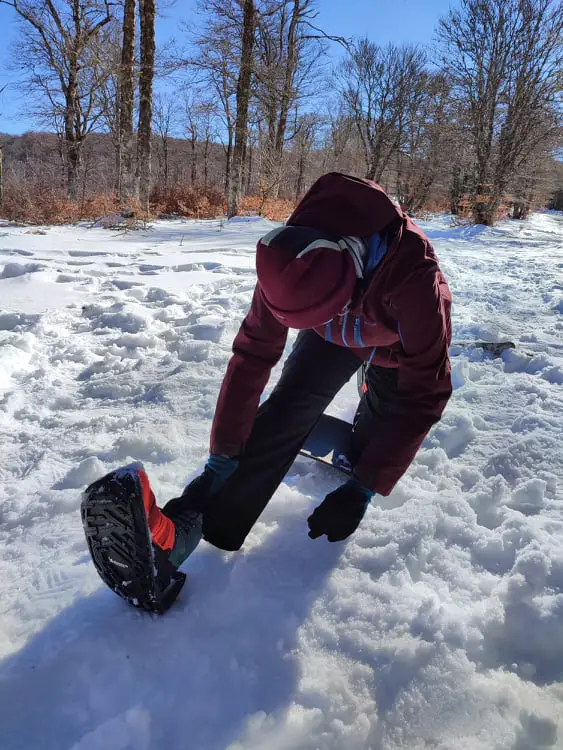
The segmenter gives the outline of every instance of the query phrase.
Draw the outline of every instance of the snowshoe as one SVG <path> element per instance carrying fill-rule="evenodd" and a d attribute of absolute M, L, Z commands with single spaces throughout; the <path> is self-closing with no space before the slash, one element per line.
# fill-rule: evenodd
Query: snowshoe
<path fill-rule="evenodd" d="M 81 516 L 88 546 L 93 562 L 102 580 L 117 594 L 133 606 L 157 614 L 163 614 L 176 599 L 185 581 L 185 574 L 179 572 L 169 561 L 164 538 L 172 536 L 169 546 L 173 543 L 173 528 L 162 528 L 172 522 L 164 517 L 157 508 L 149 483 L 148 478 L 140 464 L 133 464 L 111 472 L 85 489 L 81 505 Z M 162 547 L 154 542 L 155 537 L 163 543 Z M 159 527 L 155 535 L 154 517 Z M 153 534 L 149 528 L 150 520 Z"/>
<path fill-rule="evenodd" d="M 301 455 L 337 469 L 347 475 L 352 474 L 352 467 L 347 456 L 347 449 L 349 445 L 352 425 L 338 418 L 323 413 L 316 425 L 307 438 L 300 452 Z"/>

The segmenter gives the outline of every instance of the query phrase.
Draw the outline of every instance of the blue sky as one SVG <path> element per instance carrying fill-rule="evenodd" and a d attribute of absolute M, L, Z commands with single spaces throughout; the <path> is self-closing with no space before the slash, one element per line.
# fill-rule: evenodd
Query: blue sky
<path fill-rule="evenodd" d="M 433 31 L 439 18 L 447 13 L 450 6 L 456 3 L 452 0 L 317 0 L 318 16 L 315 23 L 329 34 L 349 37 L 366 35 L 375 42 L 382 44 L 389 42 L 430 44 Z M 18 92 L 17 77 L 7 69 L 10 61 L 10 43 L 17 35 L 17 26 L 13 9 L 0 4 L 0 89 L 7 82 L 8 87 L 0 97 L 0 132 L 21 133 L 38 127 L 22 113 L 23 103 Z M 172 37 L 180 38 L 182 34 L 179 24 L 182 20 L 194 22 L 196 0 L 177 0 L 172 6 L 168 5 L 157 22 L 157 34 L 159 42 L 164 42 Z M 334 55 L 341 54 L 339 46 L 334 45 Z"/>

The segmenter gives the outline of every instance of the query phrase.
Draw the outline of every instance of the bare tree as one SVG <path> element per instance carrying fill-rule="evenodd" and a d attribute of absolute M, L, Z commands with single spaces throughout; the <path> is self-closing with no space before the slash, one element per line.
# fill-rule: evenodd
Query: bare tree
<path fill-rule="evenodd" d="M 228 216 L 232 217 L 238 213 L 242 190 L 243 164 L 243 155 L 248 135 L 248 114 L 251 91 L 251 79 L 253 63 L 253 57 L 255 38 L 256 16 L 256 8 L 253 0 L 244 0 L 244 10 L 241 55 L 237 88 L 237 109 L 235 129 L 235 139 L 233 153 L 231 175 L 228 197 Z"/>
<path fill-rule="evenodd" d="M 557 188 L 557 172 L 554 167 L 556 163 L 552 157 L 561 141 L 561 132 L 554 130 L 551 139 L 541 138 L 535 146 L 520 163 L 513 176 L 511 183 L 508 187 L 508 191 L 510 198 L 512 219 L 526 219 L 532 210 L 547 205 L 551 196 Z M 550 128 L 547 122 L 541 130 Z"/>
<path fill-rule="evenodd" d="M 214 102 L 202 99 L 199 104 L 198 112 L 201 125 L 200 130 L 203 137 L 203 188 L 207 191 L 209 184 L 209 170 L 210 150 L 213 138 L 217 136 L 217 131 L 215 125 L 217 117 L 217 110 Z"/>
<path fill-rule="evenodd" d="M 0 0 L 2 4 L 12 7 L 22 21 L 22 32 L 19 47 L 18 63 L 26 78 L 30 92 L 40 96 L 47 107 L 39 110 L 43 117 L 47 116 L 53 124 L 58 124 L 64 137 L 68 196 L 77 199 L 82 149 L 85 138 L 95 125 L 100 115 L 96 110 L 96 92 L 100 82 L 100 69 L 95 63 L 92 46 L 95 38 L 111 19 L 109 0 L 26 0 Z"/>
<path fill-rule="evenodd" d="M 186 132 L 190 145 L 191 156 L 190 163 L 190 180 L 193 187 L 197 182 L 197 145 L 199 140 L 200 120 L 198 114 L 197 98 L 190 94 L 186 94 L 184 102 L 186 121 Z"/>
<path fill-rule="evenodd" d="M 112 184 L 114 193 L 119 196 L 120 182 L 120 139 L 119 128 L 120 106 L 119 96 L 120 86 L 120 72 L 122 41 L 122 25 L 119 18 L 112 18 L 111 22 L 94 38 L 93 45 L 95 52 L 96 64 L 100 67 L 99 84 L 96 91 L 96 109 L 100 114 L 100 130 L 105 130 L 110 134 L 114 155 L 114 163 Z M 90 170 L 91 175 L 94 171 L 93 166 Z"/>
<path fill-rule="evenodd" d="M 287 141 L 292 139 L 294 133 L 288 132 L 290 113 L 305 99 L 314 95 L 316 79 L 326 50 L 324 42 L 328 37 L 311 25 L 312 21 L 316 16 L 313 0 L 272 0 L 259 17 L 256 71 L 256 92 L 260 110 L 266 125 L 262 138 L 263 159 L 262 190 L 274 197 L 278 196 L 282 180 L 285 147 Z"/>
<path fill-rule="evenodd" d="M 209 187 L 210 179 L 210 157 L 213 140 L 218 134 L 217 124 L 222 121 L 221 114 L 214 100 L 207 97 L 209 93 L 201 89 L 196 89 L 186 93 L 184 100 L 184 109 L 186 121 L 186 134 L 190 143 L 191 155 L 191 184 L 202 184 L 205 190 Z M 200 154 L 203 161 L 203 183 L 198 178 L 198 158 Z"/>
<path fill-rule="evenodd" d="M 314 146 L 320 123 L 320 116 L 314 113 L 304 115 L 299 119 L 293 141 L 296 160 L 295 199 L 298 200 L 305 190 L 306 174 L 311 152 Z"/>
<path fill-rule="evenodd" d="M 354 171 L 349 152 L 351 146 L 355 152 L 361 150 L 361 144 L 357 142 L 354 119 L 344 108 L 341 102 L 331 100 L 326 102 L 328 111 L 321 154 L 321 163 L 323 172 L 333 169 L 344 171 Z"/>
<path fill-rule="evenodd" d="M 267 136 L 261 124 L 260 143 L 260 162 L 266 188 L 264 192 L 275 195 L 279 192 L 285 145 L 294 136 L 288 126 L 289 115 L 299 99 L 310 93 L 312 73 L 322 50 L 322 40 L 329 38 L 314 26 L 313 0 L 264 0 L 250 3 L 237 0 L 202 0 L 200 7 L 204 17 L 204 28 L 195 39 L 199 53 L 190 63 L 195 69 L 204 73 L 213 86 L 222 105 L 227 142 L 226 153 L 226 185 L 230 212 L 236 209 L 244 184 L 250 184 L 252 172 L 245 160 L 254 158 L 254 148 L 248 145 L 248 121 L 253 99 L 257 100 L 260 117 L 268 122 Z"/>
<path fill-rule="evenodd" d="M 563 163 L 559 160 L 553 160 L 552 164 L 553 186 L 550 192 L 551 194 L 549 203 L 549 207 L 554 210 L 563 211 Z"/>
<path fill-rule="evenodd" d="M 244 191 L 246 195 L 251 194 L 254 176 L 255 154 L 258 148 L 258 139 L 256 123 L 251 120 L 249 124 L 249 129 L 245 153 L 245 157 L 244 161 L 246 170 L 246 176 L 244 184 Z"/>
<path fill-rule="evenodd" d="M 118 89 L 119 110 L 118 121 L 118 172 L 119 194 L 120 203 L 123 207 L 128 205 L 131 200 L 139 197 L 138 184 L 135 178 L 134 149 L 134 128 L 133 121 L 135 93 L 135 39 L 136 17 L 136 0 L 124 0 L 122 28 L 121 63 L 119 68 Z"/>
<path fill-rule="evenodd" d="M 3 208 L 4 196 L 4 189 L 3 166 L 3 148 L 0 144 L 0 212 Z"/>
<path fill-rule="evenodd" d="M 221 105 L 222 122 L 227 138 L 225 149 L 226 158 L 225 179 L 225 193 L 229 194 L 236 119 L 236 97 L 242 39 L 243 17 L 240 3 L 230 0 L 203 0 L 200 5 L 200 14 L 204 17 L 203 29 L 193 38 L 199 54 L 187 61 L 194 70 L 205 77 Z"/>
<path fill-rule="evenodd" d="M 140 16 L 140 65 L 139 88 L 139 113 L 137 143 L 137 170 L 139 199 L 144 213 L 149 214 L 149 203 L 151 184 L 151 157 L 153 85 L 155 61 L 155 0 L 139 0 Z"/>
<path fill-rule="evenodd" d="M 158 94 L 155 98 L 153 112 L 153 118 L 154 128 L 160 145 L 161 163 L 161 171 L 163 178 L 164 187 L 167 188 L 169 180 L 169 144 L 171 134 L 175 126 L 176 112 L 176 106 L 175 101 L 170 95 Z"/>
<path fill-rule="evenodd" d="M 365 177 L 380 182 L 384 171 L 399 147 L 409 107 L 409 102 L 418 92 L 420 78 L 424 71 L 425 55 L 416 45 L 399 47 L 391 44 L 384 49 L 365 38 L 355 44 L 338 72 L 337 80 L 345 106 L 353 119 L 362 144 L 366 165 Z"/>
<path fill-rule="evenodd" d="M 448 96 L 445 103 L 444 121 L 439 130 L 439 160 L 437 172 L 442 184 L 442 197 L 445 208 L 446 204 L 453 215 L 467 215 L 469 204 L 468 200 L 474 184 L 474 172 L 475 156 L 471 134 L 471 128 L 467 102 L 460 100 L 452 95 L 450 78 L 443 73 L 437 74 L 444 77 L 444 85 L 448 91 Z M 433 129 L 434 124 L 430 123 Z"/>
<path fill-rule="evenodd" d="M 3 148 L 1 143 L 0 145 L 0 211 L 2 210 L 4 197 L 4 191 L 3 170 Z M 1 96 L 6 87 L 7 84 L 0 87 L 0 96 Z"/>
<path fill-rule="evenodd" d="M 550 137 L 551 125 L 546 130 L 543 124 L 551 121 L 546 115 L 554 111 L 556 96 L 561 84 L 563 5 L 552 0 L 462 0 L 460 9 L 450 11 L 449 15 L 440 21 L 438 35 L 442 45 L 444 66 L 460 98 L 468 103 L 475 160 L 473 215 L 476 222 L 491 225 L 513 175 L 539 141 Z"/>
<path fill-rule="evenodd" d="M 399 202 L 404 210 L 414 214 L 419 211 L 428 198 L 431 189 L 438 175 L 444 155 L 444 150 L 451 132 L 449 121 L 450 110 L 449 87 L 445 76 L 422 71 L 408 94 L 405 108 L 400 112 L 399 121 L 400 147 L 397 153 L 396 191 Z"/>

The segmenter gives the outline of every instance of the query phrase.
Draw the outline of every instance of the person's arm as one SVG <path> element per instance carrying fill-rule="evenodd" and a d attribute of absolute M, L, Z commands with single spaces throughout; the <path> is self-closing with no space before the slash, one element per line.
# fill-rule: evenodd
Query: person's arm
<path fill-rule="evenodd" d="M 268 381 L 272 369 L 282 356 L 288 335 L 288 329 L 275 318 L 266 305 L 259 284 L 255 289 L 250 309 L 233 342 L 233 355 L 230 360 L 222 384 L 212 426 L 210 452 L 227 456 L 235 456 L 240 455 L 249 436 L 255 419 L 261 395 Z"/>
<path fill-rule="evenodd" d="M 383 416 L 374 424 L 372 437 L 366 446 L 354 471 L 362 485 L 384 496 L 389 494 L 411 463 L 431 426 L 439 420 L 452 392 L 448 348 L 451 338 L 451 325 L 450 318 L 451 294 L 443 277 L 434 264 L 412 273 L 392 297 L 393 314 L 397 317 L 403 352 L 399 355 L 398 388 L 385 406 Z"/>

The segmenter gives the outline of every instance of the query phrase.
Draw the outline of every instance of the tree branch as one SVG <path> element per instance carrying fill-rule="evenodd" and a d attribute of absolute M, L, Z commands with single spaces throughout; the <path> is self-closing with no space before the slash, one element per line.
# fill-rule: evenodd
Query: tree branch
<path fill-rule="evenodd" d="M 328 34 L 307 20 L 301 20 L 301 24 L 310 28 L 317 33 L 315 34 L 304 35 L 299 38 L 304 39 L 324 39 L 335 42 L 343 46 L 346 51 L 350 51 L 352 44 L 352 40 L 344 37 L 331 35 Z"/>

